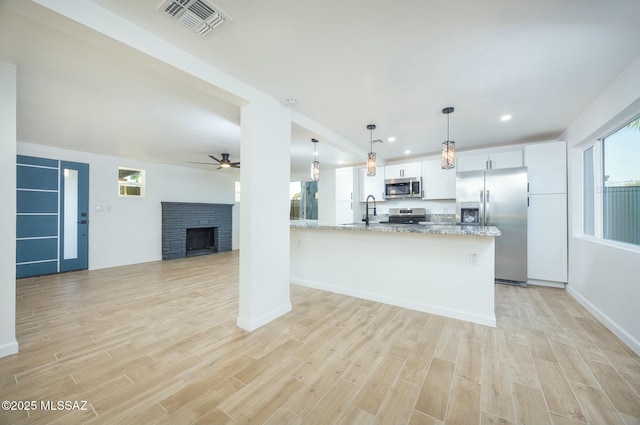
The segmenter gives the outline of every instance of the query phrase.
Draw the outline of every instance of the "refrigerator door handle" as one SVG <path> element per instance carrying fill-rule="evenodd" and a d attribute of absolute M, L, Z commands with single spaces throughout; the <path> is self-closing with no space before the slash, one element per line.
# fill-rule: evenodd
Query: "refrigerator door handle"
<path fill-rule="evenodd" d="M 485 212 L 485 221 L 484 226 L 488 226 L 490 222 L 490 191 L 488 190 L 486 191 Z"/>
<path fill-rule="evenodd" d="M 483 225 L 484 221 L 484 216 L 485 212 L 484 205 L 484 190 L 482 190 L 481 189 L 479 198 L 480 198 L 479 206 L 479 210 L 478 225 Z"/>
<path fill-rule="evenodd" d="M 484 223 L 484 190 L 480 190 L 480 204 L 478 207 L 479 211 L 478 212 L 479 217 L 478 218 L 478 224 L 482 226 L 482 223 Z"/>

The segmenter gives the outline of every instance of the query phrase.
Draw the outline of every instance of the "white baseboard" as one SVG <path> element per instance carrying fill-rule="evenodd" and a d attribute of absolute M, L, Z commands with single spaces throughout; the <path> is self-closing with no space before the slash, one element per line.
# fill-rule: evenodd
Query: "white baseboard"
<path fill-rule="evenodd" d="M 259 328 L 292 310 L 292 304 L 289 302 L 280 307 L 273 310 L 259 317 L 254 319 L 250 319 L 242 317 L 237 317 L 237 326 L 247 331 L 251 332 Z"/>
<path fill-rule="evenodd" d="M 640 355 L 640 342 L 599 309 L 579 293 L 573 289 L 571 285 L 567 285 L 567 292 L 579 303 L 591 313 L 600 321 L 619 338 L 629 346 L 636 354 Z"/>
<path fill-rule="evenodd" d="M 565 282 L 550 281 L 544 280 L 532 279 L 528 279 L 527 284 L 530 285 L 539 286 L 550 287 L 554 288 L 565 289 L 567 285 L 566 284 Z"/>
<path fill-rule="evenodd" d="M 431 305 L 411 302 L 406 300 L 388 297 L 364 291 L 351 290 L 340 287 L 307 280 L 292 279 L 290 283 L 298 285 L 354 297 L 396 306 L 409 309 L 476 323 L 496 328 L 496 320 L 495 316 L 491 317 L 472 314 L 462 311 L 454 310 Z"/>
<path fill-rule="evenodd" d="M 0 345 L 0 358 L 8 356 L 14 354 L 18 353 L 19 349 L 19 345 L 16 339 L 7 343 Z"/>

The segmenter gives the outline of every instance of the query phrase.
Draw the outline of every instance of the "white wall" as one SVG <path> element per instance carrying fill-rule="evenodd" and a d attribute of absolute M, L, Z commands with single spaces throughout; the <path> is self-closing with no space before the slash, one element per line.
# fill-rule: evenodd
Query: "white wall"
<path fill-rule="evenodd" d="M 640 354 L 640 317 L 638 313 L 640 298 L 640 250 L 628 249 L 604 242 L 581 237 L 582 185 L 581 144 L 590 143 L 640 113 L 640 56 L 626 68 L 595 100 L 567 130 L 563 136 L 567 141 L 569 152 L 568 158 L 569 220 L 569 249 L 568 292 L 595 315 L 610 329 L 628 344 L 636 353 Z"/>
<path fill-rule="evenodd" d="M 215 171 L 203 170 L 114 157 L 61 149 L 41 145 L 18 142 L 17 147 L 17 154 L 86 163 L 89 163 L 89 269 L 96 269 L 161 260 L 162 256 L 161 243 L 161 202 L 194 202 L 234 204 L 234 183 L 240 176 Z M 126 198 L 118 196 L 118 166 L 146 169 L 146 193 L 144 198 Z M 234 241 L 239 227 L 238 212 L 234 210 Z M 105 212 L 96 212 L 98 206 Z"/>
<path fill-rule="evenodd" d="M 17 352 L 18 348 L 15 331 L 16 316 L 15 311 L 16 299 L 15 272 L 16 250 L 15 246 L 16 224 L 16 164 L 15 160 L 16 150 L 16 67 L 12 64 L 0 62 L 0 178 L 3 182 L 0 186 L 0 196 L 2 203 L 0 210 L 0 241 L 2 248 L 0 258 L 0 358 Z"/>

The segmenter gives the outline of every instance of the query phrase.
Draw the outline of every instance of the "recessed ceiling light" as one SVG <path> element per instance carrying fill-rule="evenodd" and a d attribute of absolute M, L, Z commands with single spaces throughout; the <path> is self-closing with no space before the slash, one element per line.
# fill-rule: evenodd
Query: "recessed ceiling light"
<path fill-rule="evenodd" d="M 392 143 L 396 141 L 396 138 L 394 137 L 389 137 L 388 140 L 388 142 Z"/>
<path fill-rule="evenodd" d="M 411 150 L 406 150 L 405 149 L 404 154 L 410 154 L 411 152 Z"/>
<path fill-rule="evenodd" d="M 511 120 L 512 116 L 513 115 L 507 114 L 502 116 L 501 116 L 500 120 L 503 121 L 507 121 Z"/>

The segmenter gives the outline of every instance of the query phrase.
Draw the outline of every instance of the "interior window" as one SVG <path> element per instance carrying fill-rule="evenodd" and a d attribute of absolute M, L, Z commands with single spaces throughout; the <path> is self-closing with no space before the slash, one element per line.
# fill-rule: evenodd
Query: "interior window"
<path fill-rule="evenodd" d="M 141 169 L 119 167 L 118 185 L 119 189 L 119 196 L 126 197 L 143 197 L 145 192 L 145 171 Z"/>

